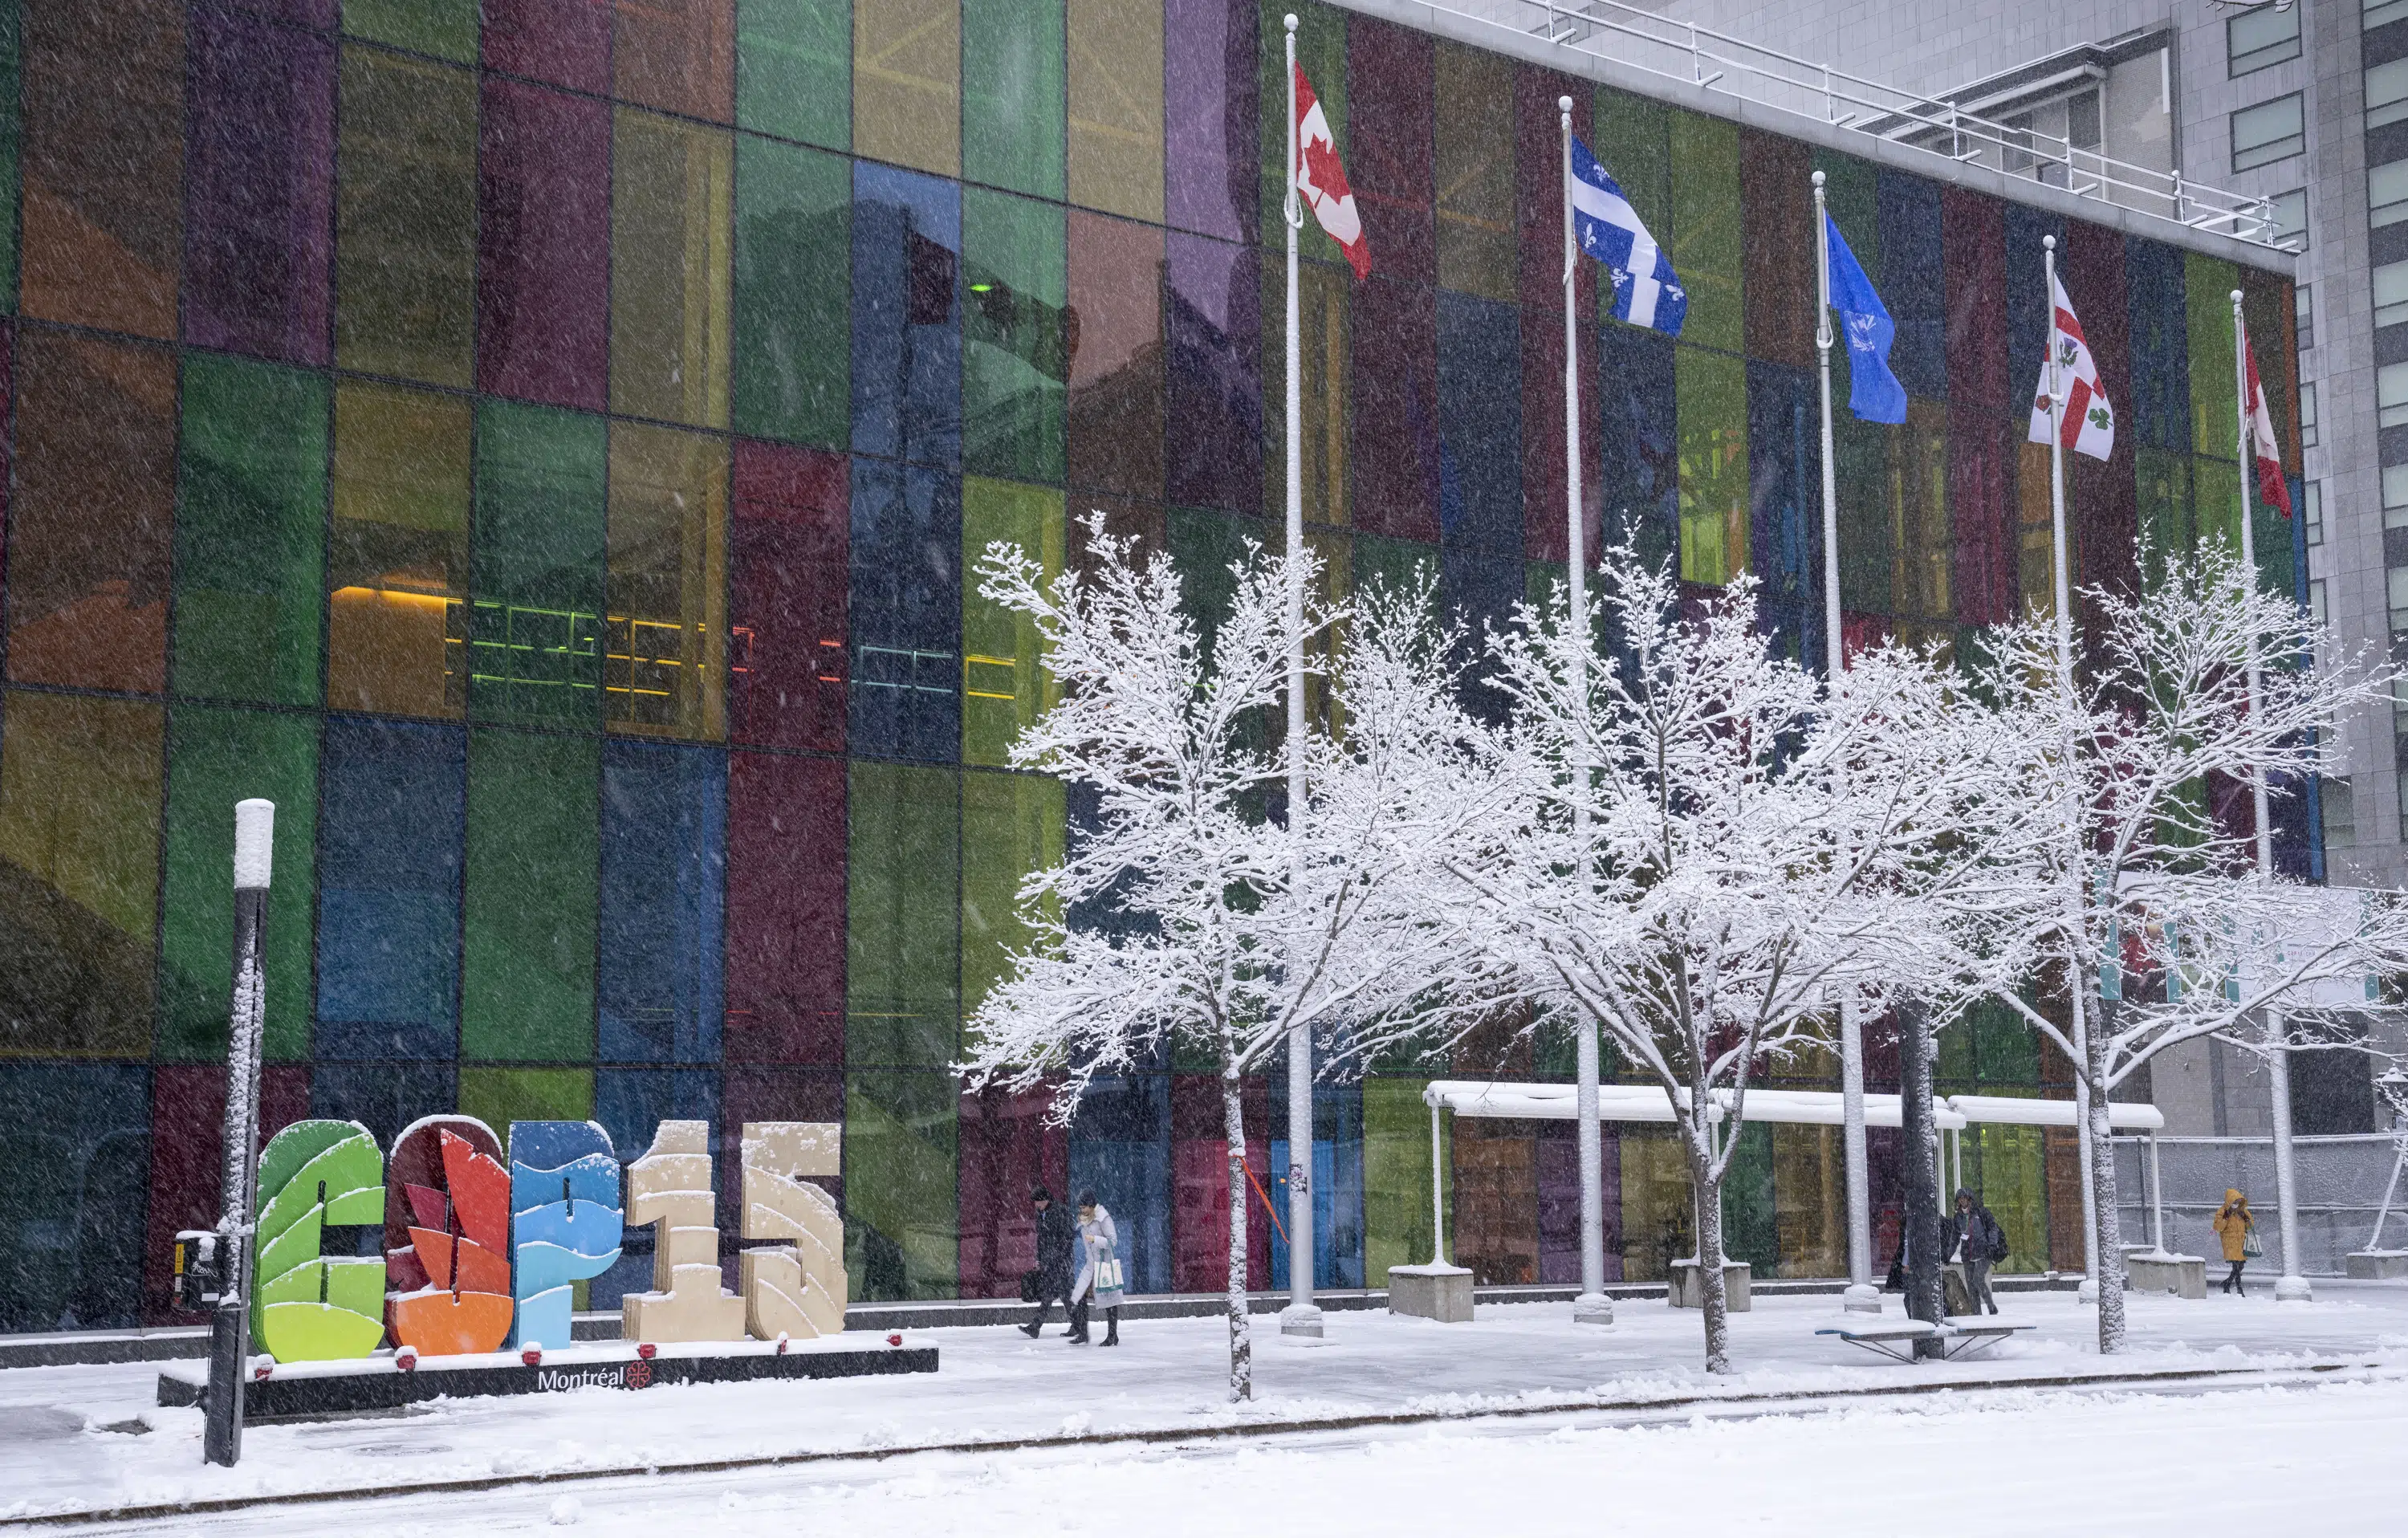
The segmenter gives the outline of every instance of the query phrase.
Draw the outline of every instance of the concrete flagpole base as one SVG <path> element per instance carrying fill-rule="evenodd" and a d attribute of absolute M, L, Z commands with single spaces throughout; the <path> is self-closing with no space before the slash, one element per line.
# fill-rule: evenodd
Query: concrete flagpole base
<path fill-rule="evenodd" d="M 1842 1293 L 1843 1313 L 1879 1315 L 1883 1311 L 1879 1290 L 1869 1283 L 1853 1283 Z"/>
<path fill-rule="evenodd" d="M 1572 1304 L 1572 1320 L 1577 1324 L 1610 1326 L 1614 1323 L 1614 1312 L 1612 1299 L 1601 1293 L 1584 1293 L 1574 1299 Z"/>
<path fill-rule="evenodd" d="M 2077 1290 L 2077 1298 L 2079 1304 L 2095 1305 L 2099 1301 L 2100 1296 L 2099 1284 L 2096 1279 L 2085 1277 Z"/>
<path fill-rule="evenodd" d="M 1280 1332 L 1283 1336 L 1320 1338 L 1324 1335 L 1323 1310 L 1312 1305 L 1292 1305 L 1282 1310 L 1279 1315 Z"/>
<path fill-rule="evenodd" d="M 2275 1284 L 2274 1296 L 2277 1301 L 2303 1302 L 2313 1301 L 2313 1287 L 2304 1276 L 2287 1274 L 2278 1278 Z"/>

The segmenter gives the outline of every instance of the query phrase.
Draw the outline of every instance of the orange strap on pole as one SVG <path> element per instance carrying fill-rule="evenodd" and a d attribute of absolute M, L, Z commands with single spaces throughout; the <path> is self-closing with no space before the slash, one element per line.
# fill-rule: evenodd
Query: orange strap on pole
<path fill-rule="evenodd" d="M 1281 1223 L 1277 1209 L 1259 1179 L 1248 1165 L 1241 1160 L 1241 1165 L 1266 1208 L 1275 1230 L 1283 1243 L 1289 1243 Z"/>

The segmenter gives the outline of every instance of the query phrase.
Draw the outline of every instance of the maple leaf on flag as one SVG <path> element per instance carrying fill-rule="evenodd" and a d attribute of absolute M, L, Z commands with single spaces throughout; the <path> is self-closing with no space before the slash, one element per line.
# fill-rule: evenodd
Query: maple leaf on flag
<path fill-rule="evenodd" d="M 1345 197 L 1351 191 L 1335 147 L 1326 139 L 1316 138 L 1308 141 L 1303 148 L 1303 160 L 1308 180 L 1315 187 L 1324 190 L 1334 197 Z"/>

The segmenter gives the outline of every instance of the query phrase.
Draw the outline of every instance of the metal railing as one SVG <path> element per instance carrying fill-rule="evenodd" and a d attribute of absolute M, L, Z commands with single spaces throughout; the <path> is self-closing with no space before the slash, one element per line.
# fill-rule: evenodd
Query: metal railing
<path fill-rule="evenodd" d="M 1715 89 L 1959 163 L 1972 163 L 2185 226 L 2282 251 L 2270 199 L 2228 192 L 2169 171 L 2125 162 L 2029 127 L 2014 126 L 1965 111 L 1952 102 L 1910 93 L 1815 61 L 1806 60 L 1616 0 L 1426 0 L 1436 10 L 1693 86 Z"/>

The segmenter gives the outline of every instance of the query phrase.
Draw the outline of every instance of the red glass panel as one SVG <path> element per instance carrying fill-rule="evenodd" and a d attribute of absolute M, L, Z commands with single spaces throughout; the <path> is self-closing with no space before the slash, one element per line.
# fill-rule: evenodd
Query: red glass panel
<path fill-rule="evenodd" d="M 596 95 L 608 93 L 610 84 L 611 0 L 481 0 L 483 22 L 481 57 L 486 68 L 523 76 Z"/>
<path fill-rule="evenodd" d="M 607 104 L 489 77 L 482 93 L 479 177 L 480 242 L 478 290 L 479 384 L 485 390 L 532 400 L 599 410 L 605 405 L 607 372 L 610 119 Z"/>
<path fill-rule="evenodd" d="M 959 1288 L 964 1298 L 1017 1298 L 1020 1276 L 1037 1266 L 1035 1212 L 1030 1200 L 1030 1187 L 1041 1184 L 1057 1201 L 1069 1200 L 1068 1130 L 1047 1121 L 1053 1095 L 1046 1088 L 1017 1094 L 990 1089 L 961 1097 L 958 1126 Z"/>
<path fill-rule="evenodd" d="M 1182 1074 L 1171 1079 L 1173 1291 L 1214 1293 L 1226 1290 L 1229 1243 L 1227 1145 L 1220 1079 L 1211 1076 Z M 1271 1183 L 1268 1141 L 1270 1115 L 1268 1080 L 1246 1080 L 1241 1090 L 1241 1114 L 1246 1131 L 1245 1165 L 1252 1177 L 1245 1192 L 1249 1288 L 1268 1286 L 1270 1232 L 1274 1220 L 1283 1225 L 1287 1216 L 1268 1194 Z"/>
<path fill-rule="evenodd" d="M 841 760 L 738 751 L 730 755 L 728 817 L 726 1017 L 723 1042 L 725 1061 L 839 1066 L 844 1062 L 845 1015 L 846 775 Z"/>
<path fill-rule="evenodd" d="M 1068 223 L 1068 297 L 1073 320 L 1069 394 L 1069 483 L 1124 496 L 1158 498 L 1163 495 L 1165 393 L 1162 314 L 1163 232 L 1141 224 L 1073 210 Z"/>
<path fill-rule="evenodd" d="M 842 753 L 845 746 L 849 514 L 848 461 L 841 455 L 741 440 L 735 446 L 730 595 L 731 735 L 738 742 Z"/>
<path fill-rule="evenodd" d="M 2117 433 L 2114 456 L 2104 463 L 2081 454 L 2067 454 L 2067 503 L 2075 565 L 2071 577 L 2077 589 L 2097 586 L 2126 595 L 2138 593 L 2139 575 L 2135 544 L 2138 531 L 2138 500 L 2134 456 L 2139 435 L 2128 431 Z M 2060 255 L 2059 275 L 2079 319 L 2110 402 L 2121 406 L 2130 401 L 2129 318 L 2123 235 L 2117 230 L 2070 220 Z M 2099 633 L 2094 606 L 2077 593 L 2074 619 L 2084 634 Z"/>
<path fill-rule="evenodd" d="M 1354 448 L 1354 525 L 1365 531 L 1435 543 L 1439 539 L 1440 459 L 1435 290 L 1426 285 L 1391 280 L 1377 271 L 1355 288 L 1352 318 L 1355 336 L 1351 409 Z M 1557 403 L 1556 453 L 1561 452 L 1560 407 Z"/>
<path fill-rule="evenodd" d="M 2005 410 L 2026 387 L 2010 381 L 2007 363 L 2005 267 L 2006 247 L 2004 206 L 1999 199 L 1960 188 L 1942 189 L 1942 227 L 1949 395 L 1952 405 Z"/>
<path fill-rule="evenodd" d="M 1815 366 L 1816 232 L 1813 220 L 1811 151 L 1802 142 L 1742 129 L 1741 156 L 1744 334 L 1748 356 L 1804 367 Z"/>
<path fill-rule="evenodd" d="M 1525 65 L 1514 71 L 1515 182 L 1519 300 L 1533 312 L 1561 313 L 1563 288 L 1563 155 L 1558 99 L 1572 97 L 1572 128 L 1586 142 L 1592 93 L 1569 77 Z M 1578 306 L 1584 316 L 1597 313 L 1595 280 L 1599 268 L 1595 261 L 1584 259 L 1574 265 Z"/>
<path fill-rule="evenodd" d="M 199 1324 L 206 1315 L 174 1309 L 171 1302 L 173 1246 L 178 1231 L 216 1227 L 221 1215 L 225 1071 L 220 1067 L 189 1064 L 153 1070 L 150 1162 L 145 1254 L 144 1316 L 151 1324 Z M 260 1145 L 284 1128 L 310 1115 L 308 1069 L 297 1065 L 265 1068 L 261 1086 Z"/>
<path fill-rule="evenodd" d="M 1371 245 L 1375 276 L 1426 284 L 1435 283 L 1433 54 L 1434 40 L 1426 33 L 1395 23 L 1357 17 L 1348 25 L 1348 97 L 1347 171 Z"/>

